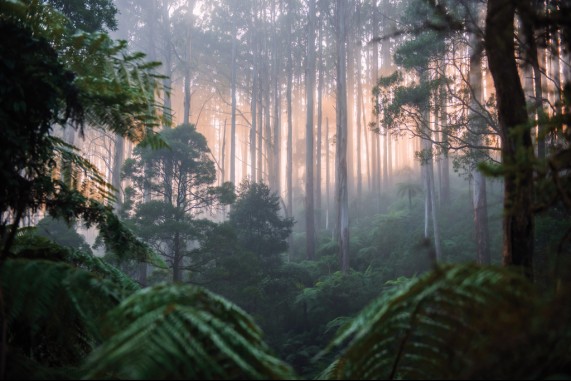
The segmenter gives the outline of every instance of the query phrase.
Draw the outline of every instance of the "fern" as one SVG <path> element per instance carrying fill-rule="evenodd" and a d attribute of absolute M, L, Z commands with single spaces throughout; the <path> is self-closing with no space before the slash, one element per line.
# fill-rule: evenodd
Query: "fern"
<path fill-rule="evenodd" d="M 90 272 L 98 278 L 113 283 L 115 291 L 119 294 L 118 299 L 122 299 L 131 294 L 139 289 L 139 285 L 125 274 L 104 260 L 91 254 L 76 250 L 60 246 L 47 238 L 35 235 L 33 228 L 27 228 L 20 233 L 12 249 L 14 258 L 27 259 L 40 259 L 53 261 L 64 262 L 77 268 Z"/>
<path fill-rule="evenodd" d="M 50 376 L 39 371 L 50 369 L 49 375 L 58 370 L 77 366 L 83 359 L 100 341 L 102 337 L 100 326 L 104 313 L 118 304 L 121 296 L 112 281 L 101 279 L 90 273 L 73 267 L 65 263 L 35 259 L 7 259 L 0 269 L 0 288 L 2 292 L 8 332 L 7 353 L 8 357 L 7 378 L 41 378 Z M 30 370 L 41 374 L 29 374 Z"/>
<path fill-rule="evenodd" d="M 106 327 L 107 341 L 89 357 L 86 366 L 86 378 L 115 377 L 133 379 L 170 379 L 174 378 L 211 379 L 232 379 L 239 378 L 270 379 L 291 378 L 290 368 L 271 355 L 261 338 L 261 331 L 243 311 L 226 300 L 200 288 L 192 286 L 161 285 L 152 288 L 144 289 L 128 298 L 108 315 Z"/>
<path fill-rule="evenodd" d="M 570 336 L 566 327 L 570 320 L 569 307 L 547 309 L 530 284 L 523 276 L 506 269 L 490 267 L 483 268 L 472 265 L 443 267 L 423 277 L 409 282 L 379 298 L 364 310 L 338 334 L 328 350 L 345 346 L 337 360 L 322 373 L 321 378 L 338 379 L 416 379 L 439 378 L 443 379 L 484 378 L 527 378 L 544 377 L 556 374 L 569 362 Z M 546 348 L 559 348 L 555 352 Z"/>

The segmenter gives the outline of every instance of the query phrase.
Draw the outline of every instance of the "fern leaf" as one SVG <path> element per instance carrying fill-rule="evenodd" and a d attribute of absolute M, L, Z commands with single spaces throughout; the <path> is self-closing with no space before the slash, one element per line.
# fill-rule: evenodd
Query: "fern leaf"
<path fill-rule="evenodd" d="M 118 304 L 119 300 L 114 284 L 110 281 L 98 278 L 90 273 L 73 267 L 65 263 L 43 260 L 7 259 L 0 269 L 0 285 L 4 298 L 8 333 L 8 359 L 23 353 L 28 359 L 38 364 L 30 369 L 50 368 L 54 371 L 63 367 L 77 366 L 83 359 L 100 341 L 102 336 L 99 328 L 104 313 Z M 7 373 L 19 378 L 30 378 L 32 374 L 26 374 L 26 368 L 14 368 L 19 364 L 32 364 L 25 361 L 8 361 Z M 41 376 L 34 374 L 34 378 Z"/>
<path fill-rule="evenodd" d="M 261 331 L 243 311 L 226 300 L 200 288 L 192 286 L 162 285 L 151 288 L 143 289 L 130 297 L 109 313 L 106 326 L 107 341 L 89 357 L 85 368 L 87 378 L 115 377 L 134 379 L 200 378 L 205 379 L 239 378 L 270 379 L 291 378 L 290 368 L 273 356 L 261 338 Z"/>
<path fill-rule="evenodd" d="M 443 267 L 421 278 L 412 281 L 373 302 L 339 333 L 328 349 L 343 348 L 339 358 L 321 374 L 321 378 L 342 379 L 351 378 L 370 379 L 483 378 L 510 378 L 542 376 L 543 362 L 556 354 L 545 355 L 544 351 L 533 351 L 537 344 L 536 340 L 545 341 L 543 345 L 551 346 L 549 337 L 556 338 L 557 343 L 568 350 L 568 344 L 560 344 L 561 331 L 555 335 L 545 335 L 552 323 L 547 323 L 538 297 L 530 283 L 521 275 L 506 269 L 471 265 Z"/>

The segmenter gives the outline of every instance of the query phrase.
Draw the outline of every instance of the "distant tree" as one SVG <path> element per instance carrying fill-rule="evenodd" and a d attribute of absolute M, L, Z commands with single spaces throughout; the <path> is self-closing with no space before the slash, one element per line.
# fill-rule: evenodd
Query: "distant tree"
<path fill-rule="evenodd" d="M 306 96 L 307 100 L 306 129 L 306 182 L 305 208 L 306 220 L 306 251 L 307 259 L 314 259 L 315 253 L 315 236 L 314 173 L 314 104 L 315 82 L 315 41 L 316 19 L 316 8 L 315 4 L 316 0 L 309 0 L 308 27 L 308 39 L 306 69 Z"/>
<path fill-rule="evenodd" d="M 58 244 L 59 245 L 69 248 L 82 251 L 86 253 L 92 253 L 91 249 L 84 236 L 78 233 L 73 225 L 70 225 L 63 221 L 48 216 L 44 218 L 36 225 L 34 233 L 40 236 L 45 237 Z"/>
<path fill-rule="evenodd" d="M 106 30 L 116 30 L 117 26 L 116 18 L 117 10 L 113 0 L 86 0 L 82 1 L 70 0 L 47 0 L 48 5 L 49 4 L 66 16 L 67 26 L 74 30 L 81 30 L 87 32 L 93 32 Z"/>
<path fill-rule="evenodd" d="M 336 163 L 337 167 L 336 174 L 336 200 L 337 218 L 336 222 L 337 232 L 337 238 L 339 246 L 339 254 L 340 267 L 345 274 L 349 269 L 349 221 L 348 198 L 347 157 L 347 106 L 346 61 L 347 57 L 346 52 L 346 32 L 345 28 L 346 20 L 346 6 L 345 2 L 341 0 L 337 0 L 336 5 L 337 29 L 337 107 L 337 116 Z"/>
<path fill-rule="evenodd" d="M 210 158 L 205 136 L 196 131 L 195 125 L 181 125 L 176 128 L 163 131 L 161 135 L 170 147 L 156 150 L 145 148 L 136 148 L 132 159 L 127 160 L 124 168 L 125 176 L 134 183 L 130 193 L 131 199 L 127 204 L 132 208 L 130 215 L 139 235 L 159 252 L 164 255 L 173 271 L 173 281 L 183 281 L 184 259 L 190 252 L 190 242 L 197 239 L 199 230 L 196 226 L 198 216 L 221 203 L 229 203 L 233 201 L 233 187 L 227 183 L 215 188 L 216 174 L 214 162 Z M 149 192 L 150 201 L 144 196 L 147 188 Z"/>
<path fill-rule="evenodd" d="M 293 222 L 292 218 L 285 218 L 280 216 L 280 201 L 278 196 L 270 190 L 268 186 L 263 183 L 254 183 L 245 181 L 240 184 L 238 192 L 238 197 L 230 212 L 229 221 L 235 230 L 238 243 L 243 248 L 257 255 L 264 265 L 274 266 L 280 263 L 279 255 L 287 250 L 287 239 L 291 233 Z"/>

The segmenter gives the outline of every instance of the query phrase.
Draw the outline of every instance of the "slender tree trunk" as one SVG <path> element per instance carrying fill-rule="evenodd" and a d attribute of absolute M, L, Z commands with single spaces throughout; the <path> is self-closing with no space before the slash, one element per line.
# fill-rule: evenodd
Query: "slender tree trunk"
<path fill-rule="evenodd" d="M 287 24 L 289 40 L 287 44 L 287 86 L 286 90 L 287 118 L 287 144 L 286 151 L 287 160 L 286 173 L 287 207 L 287 217 L 293 217 L 293 126 L 292 103 L 293 71 L 293 61 L 291 45 L 293 44 L 292 37 L 292 31 L 293 7 L 292 0 L 288 0 L 288 5 Z M 293 254 L 294 247 L 293 234 L 288 235 L 289 257 Z"/>
<path fill-rule="evenodd" d="M 346 44 L 346 52 L 347 56 L 346 63 L 347 78 L 346 76 L 347 86 L 347 146 L 350 147 L 347 152 L 347 185 L 349 193 L 354 194 L 355 192 L 355 154 L 354 149 L 355 145 L 354 138 L 354 123 L 355 115 L 354 108 L 355 82 L 354 78 L 355 66 L 355 58 L 354 43 L 352 37 L 353 30 L 352 26 L 353 18 L 353 6 L 354 2 L 348 2 L 345 6 L 346 18 L 347 20 L 345 25 L 346 29 L 346 40 L 351 42 L 350 44 Z"/>
<path fill-rule="evenodd" d="M 330 151 L 329 128 L 329 119 L 330 118 L 326 117 L 326 146 L 325 150 L 326 160 L 326 208 L 325 229 L 329 231 L 330 219 L 330 161 Z"/>
<path fill-rule="evenodd" d="M 560 31 L 554 28 L 551 32 L 552 46 L 550 64 L 551 62 L 551 68 L 553 84 L 553 103 L 555 106 L 555 112 L 556 120 L 560 120 L 562 112 L 561 94 L 560 53 L 559 54 L 560 44 L 559 40 L 560 36 Z M 559 139 L 561 144 L 563 144 L 563 140 L 561 122 L 558 122 L 558 127 L 557 134 L 552 135 L 552 142 L 553 146 Z M 557 5 L 558 1 L 557 1 L 552 5 Z"/>
<path fill-rule="evenodd" d="M 382 186 L 385 192 L 387 192 L 389 181 L 391 162 L 391 143 L 390 134 L 388 130 L 384 136 L 382 158 Z M 390 46 L 390 41 L 391 40 L 387 39 L 382 42 L 381 50 L 382 66 L 385 70 L 390 68 L 391 59 Z M 383 30 L 388 29 L 386 21 L 387 19 L 385 18 L 384 26 Z"/>
<path fill-rule="evenodd" d="M 503 228 L 504 232 L 503 253 L 503 264 L 521 266 L 528 277 L 533 279 L 534 219 L 532 208 L 533 192 L 533 176 L 532 165 L 534 158 L 533 148 L 530 133 L 526 126 L 528 122 L 525 100 L 515 59 L 514 32 L 514 21 L 516 4 L 510 0 L 489 0 L 487 9 L 485 43 L 490 71 L 493 77 L 496 90 L 499 123 L 502 141 L 502 161 L 506 169 L 504 176 L 504 213 Z"/>
<path fill-rule="evenodd" d="M 379 200 L 380 186 L 380 174 L 381 170 L 379 164 L 379 157 L 380 153 L 378 147 L 379 135 L 374 133 L 371 136 L 371 142 L 372 164 L 371 168 L 372 172 L 372 192 L 377 204 L 376 206 L 377 212 L 380 208 Z M 373 87 L 377 85 L 379 77 L 379 43 L 373 43 L 372 65 L 371 67 L 372 73 Z M 379 29 L 378 14 L 376 8 L 373 11 L 373 28 L 372 35 L 374 36 L 378 35 Z M 375 114 L 374 128 L 380 128 L 379 117 L 378 113 Z M 374 109 L 379 103 L 379 98 L 377 94 L 374 99 L 375 104 L 373 106 Z"/>
<path fill-rule="evenodd" d="M 237 64 L 236 60 L 237 52 L 237 37 L 232 37 L 231 66 L 231 103 L 231 115 L 230 158 L 230 177 L 229 182 L 236 183 L 235 172 L 236 148 L 236 98 Z"/>
<path fill-rule="evenodd" d="M 251 180 L 256 183 L 256 150 L 257 106 L 258 73 L 258 52 L 257 35 L 255 34 L 253 38 L 253 64 L 252 79 L 251 102 L 251 126 L 249 139 L 250 141 L 250 154 L 251 176 Z M 254 19 L 253 25 L 255 25 L 255 21 Z"/>
<path fill-rule="evenodd" d="M 322 96 L 324 80 L 324 70 L 322 48 L 322 28 L 320 24 L 318 38 L 319 48 L 318 46 L 319 60 L 318 66 L 319 68 L 319 73 L 317 93 L 317 128 L 316 151 L 316 163 L 315 186 L 315 224 L 317 232 L 320 232 L 322 224 L 322 203 L 321 196 L 322 192 L 321 187 L 322 178 L 321 169 L 322 145 Z"/>
<path fill-rule="evenodd" d="M 448 148 L 448 123 L 447 100 L 447 92 L 444 84 L 440 89 L 440 112 L 441 138 L 443 143 L 442 154 L 440 159 L 441 177 L 441 188 L 440 197 L 441 205 L 445 206 L 449 205 L 450 197 L 450 174 Z"/>
<path fill-rule="evenodd" d="M 257 146 L 258 150 L 257 155 L 257 182 L 263 182 L 263 150 L 264 146 L 263 139 L 263 117 L 264 113 L 263 98 L 263 85 L 264 79 L 262 69 L 266 65 L 260 60 L 259 62 L 261 66 L 260 71 L 260 76 L 258 82 L 259 87 L 258 90 L 258 105 L 257 126 L 258 142 Z"/>
<path fill-rule="evenodd" d="M 342 272 L 345 273 L 349 270 L 349 226 L 348 203 L 347 164 L 347 99 L 346 76 L 346 51 L 345 47 L 346 41 L 345 23 L 346 13 L 345 8 L 347 3 L 343 0 L 336 0 L 337 18 L 337 108 L 336 113 L 337 119 L 337 133 L 336 156 L 337 156 L 336 187 L 337 220 L 338 232 L 339 256 Z"/>
<path fill-rule="evenodd" d="M 226 163 L 226 139 L 227 133 L 226 118 L 224 121 L 223 131 L 222 146 L 221 154 L 222 152 L 221 162 L 222 168 L 221 172 L 222 182 L 224 182 L 225 181 L 226 169 L 227 168 Z"/>
<path fill-rule="evenodd" d="M 424 229 L 424 237 L 427 241 L 430 237 L 429 232 L 429 226 L 432 205 L 430 201 L 431 199 L 431 189 L 428 176 L 428 166 L 423 165 L 422 169 L 422 173 L 425 191 L 425 198 Z"/>
<path fill-rule="evenodd" d="M 172 68 L 172 53 L 171 49 L 172 45 L 168 0 L 163 0 L 162 11 L 163 30 L 164 58 L 163 66 L 165 71 L 164 72 L 165 77 L 163 80 L 164 93 L 163 108 L 164 123 L 163 128 L 170 128 L 172 125 L 172 109 L 171 96 L 172 84 L 171 80 Z"/>
<path fill-rule="evenodd" d="M 178 283 L 182 282 L 182 266 L 183 256 L 181 252 L 180 232 L 176 232 L 174 237 L 173 260 L 173 282 Z"/>
<path fill-rule="evenodd" d="M 267 173 L 266 179 L 271 188 L 272 187 L 272 183 L 273 157 L 272 137 L 271 128 L 272 130 L 271 121 L 271 74 L 269 64 L 266 59 L 265 66 L 265 72 L 266 78 L 265 82 L 264 97 L 265 101 L 264 108 L 264 119 L 265 129 L 264 133 L 265 149 L 265 169 Z M 268 47 L 266 45 L 266 56 L 269 57 Z"/>
<path fill-rule="evenodd" d="M 357 125 L 357 199 L 360 201 L 356 204 L 360 206 L 363 193 L 363 180 L 361 164 L 361 138 L 362 134 L 361 127 L 361 112 L 363 104 L 363 88 L 361 78 L 361 36 L 358 29 L 356 27 L 355 34 L 355 48 L 357 52 L 357 70 L 355 73 L 355 80 L 357 83 L 357 121 L 356 119 Z M 361 24 L 361 3 L 357 1 L 355 14 L 356 20 L 356 24 L 360 26 Z"/>
<path fill-rule="evenodd" d="M 274 94 L 273 107 L 274 110 L 273 115 L 273 152 L 273 167 L 271 176 L 273 179 L 271 188 L 280 195 L 280 174 L 281 170 L 280 161 L 280 154 L 281 150 L 280 139 L 280 103 L 279 70 L 278 49 L 276 28 L 272 28 L 272 37 L 273 85 L 273 96 Z M 272 2 L 272 15 L 274 26 L 276 22 L 276 4 L 274 0 Z"/>
<path fill-rule="evenodd" d="M 191 66 L 190 62 L 192 50 L 192 46 L 191 43 L 192 39 L 193 19 L 193 11 L 195 6 L 196 0 L 187 0 L 186 5 L 188 9 L 188 13 L 187 15 L 188 19 L 186 39 L 186 43 L 184 69 L 184 103 L 183 124 L 190 124 L 191 104 L 191 91 L 190 87 L 191 77 Z"/>
<path fill-rule="evenodd" d="M 308 45 L 306 75 L 306 91 L 307 105 L 306 128 L 306 224 L 306 237 L 307 259 L 314 259 L 315 249 L 315 229 L 314 192 L 314 178 L 313 174 L 314 162 L 313 152 L 314 146 L 313 118 L 314 116 L 314 103 L 313 96 L 315 89 L 315 32 L 316 20 L 315 0 L 309 0 Z"/>
<path fill-rule="evenodd" d="M 436 194 L 435 189 L 432 160 L 431 160 L 427 167 L 428 180 L 430 191 L 431 212 L 431 216 L 433 224 L 433 232 L 435 252 L 436 257 L 435 258 L 436 262 L 441 262 L 442 258 L 441 242 L 439 225 L 438 220 Z"/>
<path fill-rule="evenodd" d="M 123 166 L 124 158 L 124 137 L 117 135 L 115 137 L 115 142 L 113 164 L 112 181 L 112 185 L 115 189 L 115 195 L 116 199 L 115 203 L 114 208 L 117 212 L 121 208 L 122 204 L 121 177 L 121 171 Z"/>
<path fill-rule="evenodd" d="M 476 132 L 476 137 L 475 146 L 481 145 L 482 140 L 479 134 L 485 134 L 485 121 L 480 114 L 482 102 L 484 101 L 483 93 L 482 55 L 483 43 L 476 33 L 471 33 L 469 38 L 470 54 L 470 61 L 469 82 L 472 96 L 470 102 L 470 116 L 471 130 Z M 481 264 L 487 264 L 491 263 L 489 243 L 488 216 L 487 207 L 486 178 L 476 167 L 473 171 L 473 206 L 475 233 L 477 248 L 477 261 Z M 478 21 L 480 13 L 479 8 L 475 6 L 473 12 L 473 19 L 477 23 L 473 26 L 478 27 Z M 473 151 L 476 156 L 478 151 Z"/>
<path fill-rule="evenodd" d="M 287 45 L 287 85 L 286 92 L 287 114 L 287 166 L 286 171 L 287 193 L 287 213 L 288 217 L 293 217 L 293 126 L 292 103 L 293 71 L 293 59 L 291 46 L 293 42 L 291 38 L 292 34 L 293 5 L 291 0 L 288 0 L 288 27 L 290 39 Z M 292 246 L 290 242 L 290 250 Z"/>

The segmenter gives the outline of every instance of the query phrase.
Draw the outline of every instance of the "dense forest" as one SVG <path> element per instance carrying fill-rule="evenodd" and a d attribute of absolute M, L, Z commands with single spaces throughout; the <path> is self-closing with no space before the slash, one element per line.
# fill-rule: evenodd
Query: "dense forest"
<path fill-rule="evenodd" d="M 0 379 L 547 379 L 571 378 L 571 0 L 0 0 L 0 325 Z"/>

